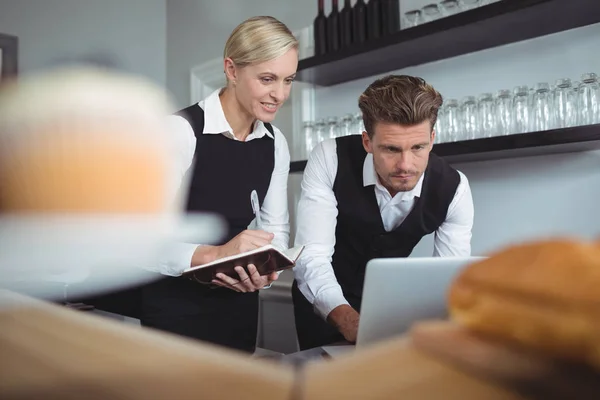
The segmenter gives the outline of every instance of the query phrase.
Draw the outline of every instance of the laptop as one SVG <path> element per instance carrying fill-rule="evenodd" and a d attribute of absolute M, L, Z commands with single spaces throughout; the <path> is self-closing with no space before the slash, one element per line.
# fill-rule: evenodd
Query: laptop
<path fill-rule="evenodd" d="M 356 345 L 324 346 L 323 350 L 333 357 L 347 353 L 355 348 L 361 348 L 406 332 L 417 320 L 443 318 L 447 317 L 446 297 L 450 284 L 460 270 L 471 263 L 486 257 L 422 257 L 372 259 L 367 265 Z"/>

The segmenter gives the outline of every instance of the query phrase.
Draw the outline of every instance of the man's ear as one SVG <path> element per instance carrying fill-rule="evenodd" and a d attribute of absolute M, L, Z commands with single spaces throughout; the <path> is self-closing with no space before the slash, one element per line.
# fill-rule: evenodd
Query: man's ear
<path fill-rule="evenodd" d="M 431 150 L 434 144 L 436 136 L 436 134 L 435 130 L 432 130 L 430 138 L 430 150 Z"/>
<path fill-rule="evenodd" d="M 229 82 L 235 82 L 237 79 L 237 72 L 236 67 L 232 59 L 228 57 L 224 59 L 224 71 Z"/>
<path fill-rule="evenodd" d="M 372 153 L 372 146 L 373 146 L 371 138 L 369 136 L 366 131 L 363 131 L 362 134 L 362 141 L 364 149 L 369 153 Z"/>

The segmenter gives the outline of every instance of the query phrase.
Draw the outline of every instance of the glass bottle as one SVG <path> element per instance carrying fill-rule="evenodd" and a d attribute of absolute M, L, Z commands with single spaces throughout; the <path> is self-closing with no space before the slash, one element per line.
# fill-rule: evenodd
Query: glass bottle
<path fill-rule="evenodd" d="M 353 40 L 352 35 L 353 28 L 351 0 L 345 0 L 343 9 L 340 12 L 340 47 L 342 48 L 347 47 L 351 45 Z"/>
<path fill-rule="evenodd" d="M 384 36 L 393 34 L 400 29 L 400 0 L 382 0 L 382 21 L 383 25 L 382 34 Z"/>
<path fill-rule="evenodd" d="M 364 0 L 357 0 L 354 6 L 352 11 L 353 21 L 353 43 L 365 43 L 367 36 L 366 30 L 367 22 L 367 7 Z"/>
<path fill-rule="evenodd" d="M 581 83 L 578 89 L 577 98 L 578 96 L 578 103 L 579 117 L 578 119 L 579 125 L 586 125 L 600 123 L 600 86 L 598 82 L 598 76 L 594 73 L 586 73 L 581 76 Z"/>
<path fill-rule="evenodd" d="M 339 4 L 338 0 L 332 0 L 332 10 L 327 18 L 327 39 L 328 51 L 334 52 L 340 49 L 340 21 Z"/>
<path fill-rule="evenodd" d="M 381 37 L 382 29 L 381 0 L 369 0 L 367 7 L 367 36 L 368 40 L 373 40 Z"/>
<path fill-rule="evenodd" d="M 497 133 L 500 135 L 509 135 L 513 133 L 513 113 L 513 98 L 512 94 L 510 90 L 499 90 L 496 97 L 496 103 L 497 121 L 496 119 L 497 127 Z"/>
<path fill-rule="evenodd" d="M 514 89 L 513 106 L 514 118 L 513 123 L 514 133 L 524 133 L 530 131 L 531 118 L 530 101 L 530 92 L 528 86 L 518 86 Z"/>
<path fill-rule="evenodd" d="M 313 26 L 314 45 L 315 49 L 315 55 L 324 55 L 327 51 L 327 19 L 324 12 L 324 0 L 318 0 L 318 13 L 314 21 Z"/>
<path fill-rule="evenodd" d="M 337 117 L 329 117 L 327 121 L 327 131 L 326 138 L 329 139 L 334 139 L 338 137 L 339 135 L 339 129 L 338 122 L 339 122 Z"/>
<path fill-rule="evenodd" d="M 554 125 L 553 121 L 551 94 L 548 83 L 537 83 L 535 91 L 532 100 L 532 131 L 545 131 L 550 129 Z"/>
<path fill-rule="evenodd" d="M 567 77 L 562 79 L 558 79 L 555 83 L 555 88 L 553 94 L 553 102 L 555 118 L 555 128 L 563 128 L 576 126 L 577 122 L 576 105 L 576 101 L 575 92 L 573 88 L 571 80 Z"/>
<path fill-rule="evenodd" d="M 313 121 L 306 121 L 303 125 L 304 152 L 300 157 L 300 159 L 308 159 L 309 156 L 316 144 L 315 127 Z"/>

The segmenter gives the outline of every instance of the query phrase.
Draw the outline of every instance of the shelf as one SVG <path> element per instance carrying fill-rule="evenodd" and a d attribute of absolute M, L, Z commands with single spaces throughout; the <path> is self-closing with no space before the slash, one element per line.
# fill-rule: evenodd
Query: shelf
<path fill-rule="evenodd" d="M 575 127 L 495 137 L 447 143 L 436 144 L 433 148 L 434 153 L 452 163 L 495 160 L 509 158 L 556 154 L 600 149 L 600 124 Z M 291 162 L 290 173 L 302 172 L 306 165 L 306 160 Z"/>
<path fill-rule="evenodd" d="M 498 2 L 454 15 L 412 28 L 406 29 L 386 37 L 331 53 L 299 60 L 297 80 L 324 86 L 329 86 L 417 65 L 453 57 L 589 25 L 600 22 L 600 0 L 503 0 Z"/>

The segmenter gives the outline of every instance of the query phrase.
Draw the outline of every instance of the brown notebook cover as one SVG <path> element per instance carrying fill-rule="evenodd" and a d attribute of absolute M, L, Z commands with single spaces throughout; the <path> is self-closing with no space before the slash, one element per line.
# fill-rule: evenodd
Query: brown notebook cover
<path fill-rule="evenodd" d="M 272 245 L 268 245 L 257 249 L 247 252 L 217 260 L 207 264 L 190 268 L 184 271 L 183 275 L 195 281 L 205 284 L 211 284 L 212 280 L 216 278 L 216 273 L 223 273 L 235 279 L 239 279 L 239 275 L 234 269 L 237 265 L 245 268 L 247 264 L 254 264 L 260 275 L 267 275 L 274 272 L 292 268 L 305 246 L 300 246 L 285 250 L 278 249 Z"/>

